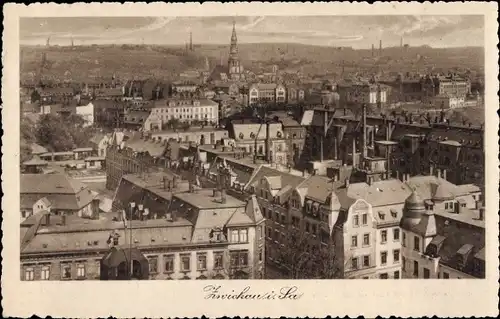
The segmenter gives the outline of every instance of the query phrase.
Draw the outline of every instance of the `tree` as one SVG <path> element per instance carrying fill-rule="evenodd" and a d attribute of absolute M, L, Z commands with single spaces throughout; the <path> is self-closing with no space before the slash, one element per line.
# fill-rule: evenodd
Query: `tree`
<path fill-rule="evenodd" d="M 91 134 L 91 128 L 84 128 L 85 121 L 81 116 L 74 114 L 63 117 L 59 115 L 49 114 L 45 114 L 41 116 L 35 131 L 36 142 L 45 146 L 52 151 L 65 151 L 70 150 L 78 146 L 87 146 L 89 138 Z"/>
<path fill-rule="evenodd" d="M 331 243 L 323 244 L 313 243 L 312 238 L 308 233 L 301 231 L 297 228 L 293 227 L 289 227 L 288 231 L 285 237 L 283 246 L 277 248 L 273 257 L 278 263 L 286 275 L 290 279 L 328 279 L 343 278 L 342 270 L 337 266 L 339 261 L 334 252 L 334 248 Z"/>

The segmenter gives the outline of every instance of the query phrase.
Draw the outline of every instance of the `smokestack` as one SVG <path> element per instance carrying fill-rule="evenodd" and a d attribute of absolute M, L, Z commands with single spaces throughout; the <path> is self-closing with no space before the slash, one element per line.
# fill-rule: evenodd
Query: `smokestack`
<path fill-rule="evenodd" d="M 374 52 L 375 48 L 374 50 L 374 44 L 372 44 L 371 49 L 371 55 L 373 58 L 375 53 Z"/>
<path fill-rule="evenodd" d="M 226 203 L 226 196 L 225 192 L 226 193 L 225 189 L 222 189 L 221 192 L 221 203 L 224 203 L 222 204 Z"/>
<path fill-rule="evenodd" d="M 485 218 L 484 214 L 485 210 L 484 207 L 481 207 L 479 210 L 479 220 L 482 220 L 482 222 Z"/>
<path fill-rule="evenodd" d="M 92 201 L 92 219 L 99 219 L 99 209 L 100 199 L 96 198 L 95 197 Z"/>
<path fill-rule="evenodd" d="M 363 150 L 363 158 L 366 158 L 367 154 L 367 133 L 366 114 L 366 104 L 364 104 L 362 105 L 363 111 Z"/>
<path fill-rule="evenodd" d="M 352 145 L 352 164 L 354 169 L 356 166 L 356 157 L 355 159 L 356 153 L 356 140 L 357 139 L 353 138 Z"/>
<path fill-rule="evenodd" d="M 400 41 L 400 47 L 403 48 L 403 36 L 401 36 Z"/>
<path fill-rule="evenodd" d="M 382 56 L 382 40 L 380 40 L 379 43 L 379 56 Z"/>
<path fill-rule="evenodd" d="M 270 130 L 269 125 L 270 127 L 269 123 L 265 123 L 266 127 L 266 161 L 269 163 L 273 162 L 272 161 L 271 154 L 270 134 Z"/>
<path fill-rule="evenodd" d="M 192 36 L 192 32 L 190 32 L 190 46 L 189 44 L 190 51 L 193 51 L 193 47 Z"/>

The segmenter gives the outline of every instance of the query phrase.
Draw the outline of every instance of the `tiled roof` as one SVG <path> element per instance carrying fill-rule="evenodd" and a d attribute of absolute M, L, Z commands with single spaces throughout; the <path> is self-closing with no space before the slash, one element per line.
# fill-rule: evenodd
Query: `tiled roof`
<path fill-rule="evenodd" d="M 68 232 L 62 230 L 58 232 L 47 232 L 39 231 L 36 235 L 26 246 L 22 252 L 25 253 L 33 253 L 74 251 L 87 250 L 108 250 L 109 248 L 107 241 L 113 229 L 120 235 L 120 244 L 128 247 L 129 229 L 125 230 L 122 222 L 115 222 L 109 227 L 102 229 L 83 232 L 79 231 Z M 132 245 L 136 248 L 143 248 L 158 247 L 190 243 L 191 239 L 191 226 L 174 226 L 166 227 L 166 221 L 162 221 L 165 225 L 132 229 Z"/>
<path fill-rule="evenodd" d="M 485 229 L 480 227 L 464 227 L 463 222 L 457 222 L 444 217 L 440 214 L 436 214 L 437 235 L 443 236 L 444 240 L 438 252 L 440 259 L 440 263 L 450 267 L 477 277 L 481 276 L 476 271 L 473 260 L 476 255 L 481 255 L 482 250 L 484 255 L 485 239 Z M 464 267 L 462 268 L 457 257 L 457 255 L 460 250 L 466 250 L 465 253 L 466 262 Z"/>
<path fill-rule="evenodd" d="M 61 194 L 76 194 L 81 191 L 87 189 L 86 185 L 76 180 L 70 178 L 64 174 L 52 174 L 48 175 L 32 174 L 21 174 L 21 179 L 20 181 L 22 194 L 44 194 L 48 193 Z"/>
<path fill-rule="evenodd" d="M 419 194 L 424 200 L 426 199 L 443 198 L 443 199 L 461 195 L 464 195 L 463 191 L 455 185 L 448 181 L 444 179 L 428 175 L 430 176 L 416 176 L 410 177 L 410 180 L 406 184 L 410 187 L 416 189 Z"/>
<path fill-rule="evenodd" d="M 379 206 L 383 206 L 404 203 L 406 199 L 411 193 L 410 188 L 398 179 L 390 179 L 388 180 L 383 180 L 375 182 L 370 185 L 366 183 L 353 183 L 349 185 L 347 193 L 349 197 L 357 199 L 364 199 L 374 207 Z"/>
<path fill-rule="evenodd" d="M 162 142 L 158 141 L 154 141 L 151 139 L 147 139 L 142 138 L 141 133 L 135 131 L 130 138 L 125 142 L 125 146 L 128 147 L 137 152 L 148 152 L 151 156 L 155 157 L 159 157 L 163 156 L 167 145 Z"/>
<path fill-rule="evenodd" d="M 32 154 L 36 155 L 39 154 L 47 153 L 49 151 L 46 148 L 38 144 L 34 143 L 33 142 L 30 146 Z"/>

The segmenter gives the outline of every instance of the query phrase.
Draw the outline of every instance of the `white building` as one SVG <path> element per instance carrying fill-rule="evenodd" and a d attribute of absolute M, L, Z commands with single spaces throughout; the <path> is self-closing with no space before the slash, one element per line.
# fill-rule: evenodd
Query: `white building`
<path fill-rule="evenodd" d="M 155 105 L 152 109 L 151 114 L 157 116 L 161 121 L 164 124 L 171 120 L 176 119 L 182 122 L 204 121 L 218 125 L 219 119 L 219 106 L 216 102 L 206 99 L 170 99 L 164 100 L 155 101 Z"/>
<path fill-rule="evenodd" d="M 94 106 L 90 101 L 89 104 L 82 106 L 76 106 L 76 114 L 82 116 L 85 121 L 84 127 L 85 126 L 90 126 L 94 124 Z"/>

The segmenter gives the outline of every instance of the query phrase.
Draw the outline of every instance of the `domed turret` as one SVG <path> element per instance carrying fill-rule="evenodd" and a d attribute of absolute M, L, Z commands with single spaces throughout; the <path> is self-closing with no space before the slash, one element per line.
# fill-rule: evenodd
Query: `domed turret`
<path fill-rule="evenodd" d="M 400 227 L 404 229 L 409 229 L 415 225 L 419 223 L 422 215 L 426 210 L 424 202 L 414 189 L 412 193 L 405 201 L 403 212 L 403 216 L 401 220 Z"/>

